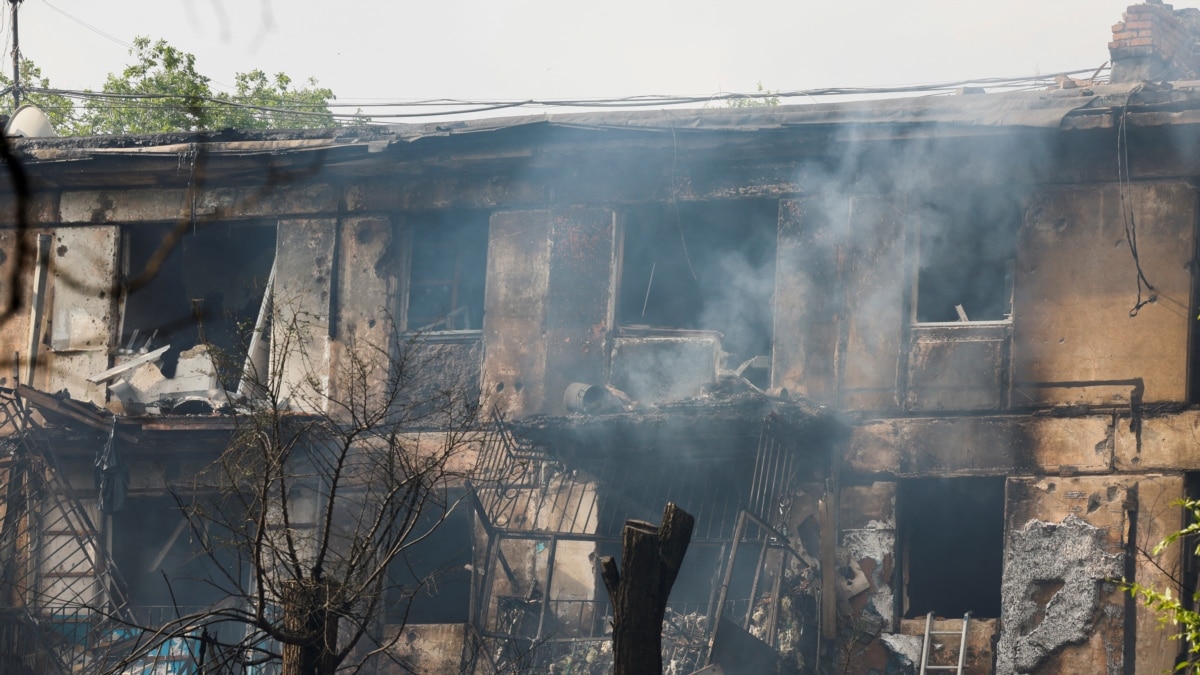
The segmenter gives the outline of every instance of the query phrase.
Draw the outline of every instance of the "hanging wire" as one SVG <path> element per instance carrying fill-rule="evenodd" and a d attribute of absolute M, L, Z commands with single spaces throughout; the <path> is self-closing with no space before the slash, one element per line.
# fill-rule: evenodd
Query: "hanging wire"
<path fill-rule="evenodd" d="M 1132 202 L 1132 195 L 1127 194 L 1129 190 L 1130 176 L 1126 119 L 1129 105 L 1134 95 L 1141 90 L 1141 84 L 1131 89 L 1122 106 L 1117 137 L 1117 162 L 1118 182 L 1122 215 L 1125 235 L 1136 269 L 1137 296 L 1135 304 L 1129 311 L 1129 317 L 1136 317 L 1144 306 L 1157 301 L 1154 287 L 1147 279 L 1140 263 L 1137 240 L 1136 219 Z M 1147 297 L 1143 301 L 1143 288 Z"/>
<path fill-rule="evenodd" d="M 678 147 L 674 125 L 670 125 L 673 147 L 671 175 L 672 204 L 683 253 L 693 280 L 698 282 L 698 278 L 692 264 L 684 235 L 678 203 L 678 188 L 676 184 L 676 166 L 678 151 Z"/>

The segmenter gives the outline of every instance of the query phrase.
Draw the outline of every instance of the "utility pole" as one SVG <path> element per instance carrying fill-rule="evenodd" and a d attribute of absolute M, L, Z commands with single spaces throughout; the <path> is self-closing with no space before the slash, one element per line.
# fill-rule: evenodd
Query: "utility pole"
<path fill-rule="evenodd" d="M 13 80 L 12 91 L 14 102 L 14 112 L 20 104 L 21 83 L 19 70 L 20 62 L 19 37 L 18 30 L 18 10 L 20 3 L 24 0 L 9 0 L 11 5 L 11 19 L 13 43 L 12 55 L 13 67 Z"/>

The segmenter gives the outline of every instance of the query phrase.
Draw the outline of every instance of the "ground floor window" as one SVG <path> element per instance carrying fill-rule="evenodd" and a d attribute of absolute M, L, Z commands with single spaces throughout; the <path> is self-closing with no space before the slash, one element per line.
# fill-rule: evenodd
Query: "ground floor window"
<path fill-rule="evenodd" d="M 902 561 L 903 615 L 912 618 L 934 612 L 937 616 L 956 617 L 968 612 L 977 617 L 999 617 L 1003 555 L 1005 478 L 926 478 L 900 481 L 897 504 Z"/>

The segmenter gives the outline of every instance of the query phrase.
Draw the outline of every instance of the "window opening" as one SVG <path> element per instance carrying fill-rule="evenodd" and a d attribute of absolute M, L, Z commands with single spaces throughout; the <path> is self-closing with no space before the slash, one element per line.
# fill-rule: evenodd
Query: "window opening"
<path fill-rule="evenodd" d="M 663 204 L 634 208 L 626 214 L 620 294 L 617 307 L 618 323 L 624 328 L 656 328 L 718 331 L 723 335 L 722 348 L 730 353 L 731 369 L 758 355 L 770 355 L 778 202 L 767 200 Z"/>
<path fill-rule="evenodd" d="M 252 224 L 208 223 L 189 228 L 156 269 L 147 271 L 153 256 L 172 231 L 172 225 L 129 227 L 125 229 L 126 256 L 125 277 L 130 282 L 144 273 L 149 274 L 142 284 L 128 292 L 125 303 L 121 344 L 135 351 L 144 347 L 171 346 L 159 363 L 164 377 L 174 377 L 180 354 L 203 342 L 210 343 L 216 353 L 232 357 L 226 365 L 218 358 L 218 371 L 226 388 L 235 387 L 240 374 L 245 342 L 262 305 L 263 293 L 274 260 L 276 233 L 274 225 Z"/>
<path fill-rule="evenodd" d="M 921 203 L 918 210 L 919 267 L 915 303 L 915 321 L 920 322 L 1002 321 L 1011 318 L 1012 283 L 1017 231 L 1021 217 L 1017 201 L 1006 196 L 981 191 L 952 199 L 932 200 Z"/>
<path fill-rule="evenodd" d="M 473 517 L 470 507 L 458 500 L 462 493 L 452 493 L 444 503 L 426 502 L 403 551 L 390 563 L 385 618 L 388 623 L 466 623 L 469 619 L 471 590 L 472 538 Z"/>
<path fill-rule="evenodd" d="M 455 211 L 430 214 L 419 219 L 411 229 L 411 256 L 409 270 L 406 330 L 419 332 L 461 330 L 480 330 L 482 325 L 487 257 L 488 213 Z"/>
<path fill-rule="evenodd" d="M 904 617 L 922 617 L 929 612 L 945 617 L 958 617 L 969 611 L 976 617 L 999 617 L 1004 535 L 1004 477 L 990 478 L 926 478 L 900 481 L 898 495 L 904 583 Z"/>
<path fill-rule="evenodd" d="M 131 496 L 122 510 L 112 515 L 112 541 L 114 562 L 127 581 L 133 614 L 148 625 L 159 625 L 172 618 L 205 608 L 228 597 L 225 570 L 237 570 L 232 552 L 221 548 L 222 544 L 215 539 L 205 541 L 194 530 L 171 496 Z"/>

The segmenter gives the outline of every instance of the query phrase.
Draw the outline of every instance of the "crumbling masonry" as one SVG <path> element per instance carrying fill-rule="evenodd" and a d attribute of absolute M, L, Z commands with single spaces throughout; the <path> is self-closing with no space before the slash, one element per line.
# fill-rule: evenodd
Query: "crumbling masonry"
<path fill-rule="evenodd" d="M 480 438 L 445 488 L 458 506 L 408 562 L 414 579 L 444 571 L 401 612 L 383 612 L 372 630 L 392 656 L 418 672 L 603 672 L 611 658 L 607 600 L 595 561 L 618 552 L 620 525 L 631 517 L 655 522 L 669 500 L 696 516 L 695 532 L 663 626 L 666 671 L 907 673 L 919 659 L 928 614 L 938 630 L 956 630 L 970 612 L 965 673 L 1160 673 L 1172 667 L 1181 645 L 1114 582 L 1122 577 L 1189 596 L 1196 588 L 1197 561 L 1190 551 L 1149 552 L 1183 521 L 1175 501 L 1200 491 L 1200 268 L 1196 265 L 1200 167 L 1200 93 L 1195 10 L 1136 4 L 1114 29 L 1112 83 L 1064 78 L 1051 90 L 776 107 L 566 115 L 317 131 L 12 140 L 32 192 L 6 191 L 0 206 L 0 343 L 3 355 L 0 478 L 0 673 L 50 672 L 86 663 L 97 607 L 147 618 L 173 604 L 210 605 L 198 576 L 168 490 L 224 451 L 240 408 L 259 397 L 246 369 L 275 374 L 282 393 L 316 385 L 336 399 L 355 385 L 339 379 L 355 345 L 416 343 L 442 365 L 421 391 L 462 390 L 478 401 Z M 281 308 L 304 319 L 305 368 L 276 373 L 267 348 Z M 934 648 L 935 663 L 957 660 L 957 639 Z M 165 574 L 181 580 L 174 599 L 152 581 Z M 213 367 L 213 352 L 243 354 L 234 367 Z M 238 329 L 257 326 L 258 343 L 237 343 Z M 187 650 L 154 658 L 185 663 Z M 155 253 L 178 231 L 165 259 Z"/>

